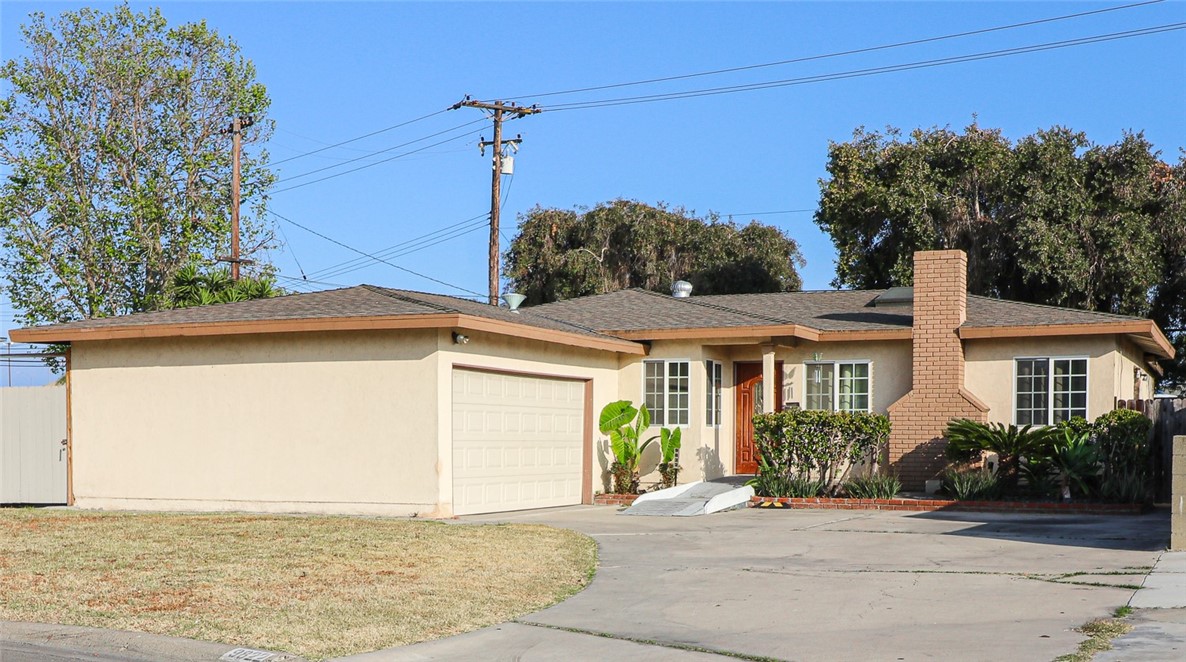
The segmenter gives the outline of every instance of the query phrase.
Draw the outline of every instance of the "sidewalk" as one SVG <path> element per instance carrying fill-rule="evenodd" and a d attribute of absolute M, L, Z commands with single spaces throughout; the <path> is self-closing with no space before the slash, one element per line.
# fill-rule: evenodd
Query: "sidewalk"
<path fill-rule="evenodd" d="M 1186 552 L 1164 552 L 1145 580 L 1142 589 L 1135 593 L 1128 605 L 1134 609 L 1128 620 L 1135 626 L 1131 632 L 1112 641 L 1113 649 L 1094 656 L 1095 662 L 1140 661 L 1176 661 L 1186 659 Z"/>

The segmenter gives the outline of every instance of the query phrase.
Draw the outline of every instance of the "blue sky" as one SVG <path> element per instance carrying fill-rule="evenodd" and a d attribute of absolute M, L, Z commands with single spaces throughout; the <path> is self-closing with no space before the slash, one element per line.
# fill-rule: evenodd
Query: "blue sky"
<path fill-rule="evenodd" d="M 552 104 L 770 81 L 908 63 L 1086 37 L 1186 21 L 1186 3 L 1167 2 L 1057 22 L 913 46 L 658 84 L 557 96 L 542 93 L 756 64 L 881 45 L 1119 6 L 1125 2 L 636 3 L 158 2 L 171 23 L 203 20 L 238 42 L 270 92 L 277 129 L 267 148 L 275 162 L 446 108 L 466 95 Z M 802 273 L 806 289 L 828 288 L 834 273 L 834 249 L 806 212 L 751 215 L 755 212 L 815 209 L 829 141 L 847 141 L 855 128 L 966 126 L 974 118 L 1014 139 L 1057 124 L 1083 131 L 1095 142 L 1113 143 L 1127 130 L 1142 130 L 1170 161 L 1186 144 L 1186 32 L 1177 31 L 1070 48 L 880 75 L 673 101 L 544 113 L 507 123 L 505 132 L 524 136 L 502 212 L 505 233 L 514 236 L 515 217 L 536 205 L 570 208 L 624 197 L 777 224 L 798 241 L 808 264 Z M 477 129 L 490 138 L 489 124 L 480 122 L 439 137 L 302 179 L 298 175 L 481 119 L 480 111 L 464 108 L 277 166 L 281 179 L 269 208 L 344 243 L 371 253 L 482 214 L 489 208 L 490 162 L 478 154 L 475 134 L 415 154 L 288 191 L 282 189 Z M 287 246 L 270 255 L 282 275 L 347 285 L 361 282 L 452 294 L 462 292 L 381 264 L 330 276 L 312 274 L 359 256 L 290 224 L 280 223 Z M 486 231 L 481 228 L 390 261 L 466 290 L 485 292 Z M 55 13 L 81 4 L 7 1 L 0 5 L 0 56 L 20 56 L 19 25 L 30 10 Z M 300 290 L 330 286 L 283 282 Z"/>

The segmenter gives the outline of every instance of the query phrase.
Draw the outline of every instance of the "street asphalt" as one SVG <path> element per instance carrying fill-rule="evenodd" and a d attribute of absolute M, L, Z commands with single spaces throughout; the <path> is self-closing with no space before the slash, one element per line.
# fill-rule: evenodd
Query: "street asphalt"
<path fill-rule="evenodd" d="M 1075 628 L 1093 619 L 1106 617 L 1138 595 L 1162 596 L 1164 603 L 1186 602 L 1186 558 L 1162 553 L 1168 540 L 1168 512 L 1133 517 L 1019 515 L 751 509 L 690 518 L 619 517 L 613 507 L 574 507 L 461 519 L 456 525 L 493 522 L 541 523 L 585 532 L 599 543 L 599 569 L 590 587 L 560 604 L 501 625 L 450 638 L 344 658 L 353 662 L 424 660 L 696 660 L 716 658 L 799 660 L 1049 660 L 1074 651 L 1084 638 Z M 147 635 L 0 622 L 0 660 L 216 660 L 230 647 Z M 1174 622 L 1171 608 L 1141 607 L 1137 600 L 1133 633 L 1119 639 L 1112 660 L 1181 660 L 1186 624 Z M 71 649 L 90 657 L 69 657 Z"/>

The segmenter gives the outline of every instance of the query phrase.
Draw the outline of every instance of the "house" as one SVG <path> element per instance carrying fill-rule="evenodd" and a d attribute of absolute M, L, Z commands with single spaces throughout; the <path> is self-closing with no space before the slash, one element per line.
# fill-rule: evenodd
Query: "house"
<path fill-rule="evenodd" d="M 887 411 L 893 424 L 889 462 L 907 488 L 917 488 L 942 469 L 942 429 L 954 416 L 1021 424 L 1048 424 L 1074 416 L 1095 417 L 1113 408 L 1116 399 L 1151 397 L 1156 360 L 1174 354 L 1164 334 L 1150 320 L 968 296 L 965 255 L 960 251 L 917 252 L 913 288 L 677 297 L 630 289 L 514 311 L 440 295 L 364 286 L 268 299 L 84 321 L 12 331 L 17 341 L 69 343 L 68 366 L 70 497 L 77 506 L 95 508 L 285 511 L 441 516 L 585 503 L 606 484 L 609 459 L 595 422 L 602 406 L 620 398 L 648 404 L 655 425 L 683 427 L 683 481 L 756 471 L 750 416 L 786 407 Z"/>

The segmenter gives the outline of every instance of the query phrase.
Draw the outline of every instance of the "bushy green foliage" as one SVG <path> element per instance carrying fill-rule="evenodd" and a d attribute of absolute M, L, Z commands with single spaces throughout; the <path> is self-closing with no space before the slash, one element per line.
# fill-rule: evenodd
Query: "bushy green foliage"
<path fill-rule="evenodd" d="M 787 410 L 781 412 L 756 415 L 753 420 L 755 446 L 761 458 L 760 470 L 762 474 L 771 473 L 785 479 L 815 477 L 821 481 L 827 494 L 835 494 L 852 464 L 870 457 L 879 458 L 883 453 L 889 437 L 890 425 L 888 418 L 883 415 L 861 412 L 838 412 L 807 410 Z"/>
<path fill-rule="evenodd" d="M 1018 476 L 1025 476 L 1029 495 L 1043 498 L 1068 494 L 1078 497 L 1098 496 L 1108 501 L 1139 502 L 1149 499 L 1149 433 L 1151 422 L 1142 414 L 1128 410 L 1115 410 L 1098 417 L 1092 424 L 1079 417 L 1048 428 L 1016 427 L 962 420 L 952 422 L 947 431 L 949 440 L 948 453 L 953 460 L 965 462 L 987 451 L 1000 455 L 999 487 L 1006 492 L 1016 492 Z"/>
<path fill-rule="evenodd" d="M 243 132 L 246 145 L 266 141 L 273 128 L 267 117 L 270 100 L 251 63 L 232 40 L 209 28 L 205 22 L 169 25 L 159 8 L 140 12 L 123 3 L 107 11 L 83 7 L 52 17 L 33 11 L 22 30 L 25 49 L 11 48 L 18 56 L 0 65 L 0 206 L 1 265 L 8 284 L 6 294 L 21 313 L 20 324 L 52 323 L 124 314 L 162 307 L 174 274 L 188 263 L 210 264 L 229 249 L 230 235 L 231 138 L 220 134 L 232 116 L 253 116 L 255 124 Z M 243 220 L 241 229 L 244 258 L 274 243 L 263 215 L 264 194 L 275 180 L 264 151 L 247 148 L 242 157 Z"/>
<path fill-rule="evenodd" d="M 843 491 L 848 497 L 860 499 L 894 499 L 901 490 L 901 484 L 897 477 L 892 475 L 871 475 L 871 476 L 855 478 L 850 480 L 843 485 Z"/>
<path fill-rule="evenodd" d="M 217 269 L 203 273 L 193 264 L 181 268 L 174 277 L 168 292 L 167 298 L 161 307 L 178 308 L 268 298 L 281 294 L 273 279 L 267 275 L 244 277 L 235 282 L 227 269 Z"/>
<path fill-rule="evenodd" d="M 976 470 L 961 472 L 953 469 L 946 472 L 943 477 L 943 485 L 946 492 L 957 500 L 995 500 L 1000 499 L 1004 492 L 1002 484 L 998 477 L 985 470 Z"/>
<path fill-rule="evenodd" d="M 998 423 L 985 424 L 967 419 L 956 419 L 949 424 L 945 434 L 948 440 L 947 453 L 953 459 L 961 462 L 977 457 L 983 452 L 993 452 L 999 456 L 1001 480 L 1008 489 L 1017 486 L 1023 456 L 1046 456 L 1051 448 L 1054 432 L 1054 428 L 1035 428 L 1029 425 L 1019 428 L 1014 425 L 1005 425 Z"/>
<path fill-rule="evenodd" d="M 670 467 L 680 446 L 681 429 L 660 429 L 660 433 L 643 440 L 642 435 L 649 429 L 651 420 L 649 412 L 645 405 L 635 408 L 629 400 L 610 402 L 603 409 L 599 418 L 599 430 L 610 437 L 610 448 L 615 460 L 610 469 L 613 480 L 613 492 L 618 493 L 635 494 L 639 489 L 638 461 L 646 448 L 657 439 L 661 440 L 661 456 Z"/>
<path fill-rule="evenodd" d="M 823 481 L 806 476 L 797 476 L 787 475 L 774 470 L 768 465 L 760 461 L 760 470 L 757 476 L 747 481 L 746 485 L 753 487 L 757 496 L 792 498 L 808 498 L 822 496 L 825 492 L 825 485 Z"/>
<path fill-rule="evenodd" d="M 1113 144 L 1093 144 L 1085 134 L 1057 126 L 1011 141 L 998 130 L 971 124 L 961 132 L 946 127 L 900 131 L 855 131 L 851 141 L 831 143 L 815 222 L 831 236 L 838 252 L 836 285 L 864 290 L 912 284 L 914 251 L 930 249 L 963 249 L 968 255 L 968 288 L 971 293 L 1015 300 L 1150 317 L 1166 330 L 1186 326 L 1186 154 L 1173 155 L 1177 163 L 1167 162 L 1142 133 L 1128 133 Z M 1180 353 L 1171 373 L 1180 384 L 1186 379 L 1186 332 L 1172 335 Z"/>
<path fill-rule="evenodd" d="M 794 291 L 802 286 L 796 267 L 805 264 L 795 241 L 778 228 L 753 221 L 743 227 L 710 214 L 700 218 L 683 209 L 618 199 L 589 209 L 568 210 L 536 207 L 519 218 L 519 231 L 506 254 L 506 272 L 515 291 L 525 294 L 527 306 L 634 287 L 668 293 L 673 282 L 682 279 L 691 282 L 698 294 Z"/>

